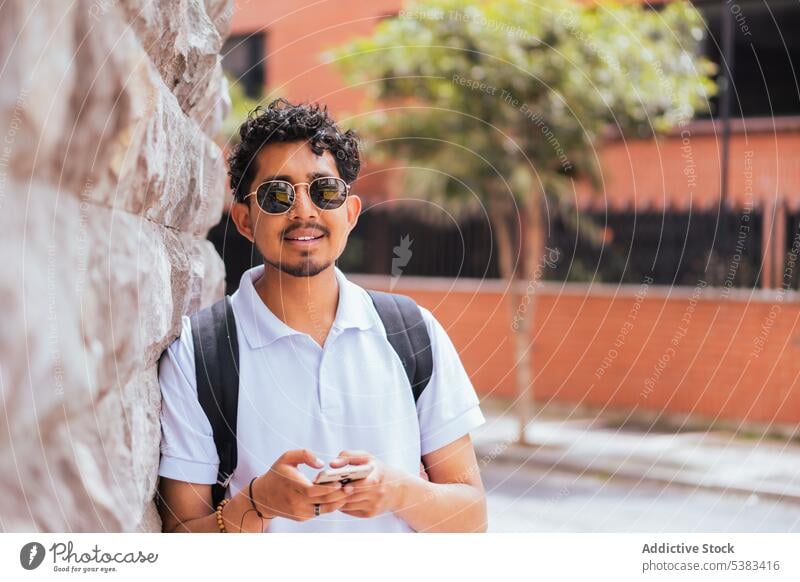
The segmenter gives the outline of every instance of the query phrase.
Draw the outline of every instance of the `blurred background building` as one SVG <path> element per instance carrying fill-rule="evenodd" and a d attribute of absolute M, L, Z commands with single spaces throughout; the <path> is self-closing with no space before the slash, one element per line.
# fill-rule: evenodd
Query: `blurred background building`
<path fill-rule="evenodd" d="M 535 393 L 539 405 L 555 402 L 575 406 L 761 425 L 768 430 L 800 424 L 800 337 L 796 331 L 800 310 L 795 297 L 799 275 L 794 267 L 800 223 L 800 88 L 793 64 L 800 62 L 800 4 L 791 0 L 695 3 L 708 25 L 702 52 L 717 65 L 718 91 L 707 113 L 660 138 L 624 139 L 610 129 L 601 147 L 602 189 L 580 188 L 573 201 L 575 216 L 591 219 L 602 228 L 602 244 L 582 238 L 556 214 L 550 220 L 546 245 L 559 259 L 544 262 L 542 286 L 536 285 L 537 313 L 531 336 Z M 499 307 L 507 290 L 499 275 L 489 222 L 479 219 L 437 226 L 397 210 L 403 195 L 389 167 L 368 160 L 354 190 L 367 204 L 339 266 L 364 286 L 387 286 L 399 242 L 408 235 L 416 250 L 393 289 L 411 295 L 430 308 L 447 327 L 480 394 L 515 399 L 509 313 Z M 269 3 L 241 0 L 236 3 L 231 32 L 222 52 L 224 70 L 245 95 L 257 101 L 269 93 L 297 101 L 324 102 L 345 128 L 364 96 L 362 88 L 350 86 L 323 56 L 325 51 L 354 37 L 369 34 L 383 19 L 396 18 L 403 7 L 401 0 L 315 2 L 281 0 Z M 210 234 L 227 266 L 229 292 L 235 290 L 242 271 L 260 260 L 225 218 Z"/>

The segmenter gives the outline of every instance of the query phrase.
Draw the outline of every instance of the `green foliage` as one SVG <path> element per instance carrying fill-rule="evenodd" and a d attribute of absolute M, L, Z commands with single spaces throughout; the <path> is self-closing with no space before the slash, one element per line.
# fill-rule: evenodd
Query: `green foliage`
<path fill-rule="evenodd" d="M 231 110 L 226 118 L 220 131 L 221 137 L 227 144 L 233 144 L 239 141 L 238 129 L 247 117 L 249 112 L 262 102 L 260 99 L 254 99 L 247 96 L 244 91 L 243 85 L 237 81 L 228 77 L 229 94 L 231 101 Z"/>
<path fill-rule="evenodd" d="M 697 111 L 705 109 L 716 88 L 710 79 L 714 65 L 698 55 L 705 28 L 700 14 L 687 2 L 672 2 L 659 11 L 636 5 L 603 4 L 591 7 L 564 0 L 428 0 L 407 5 L 397 17 L 381 22 L 370 37 L 359 38 L 329 52 L 328 59 L 335 62 L 350 83 L 366 87 L 371 98 L 370 114 L 361 115 L 359 127 L 373 145 L 368 154 L 403 159 L 415 170 L 407 172 L 407 192 L 439 203 L 455 214 L 478 211 L 491 183 L 500 183 L 521 202 L 542 192 L 556 198 L 572 192 L 572 178 L 586 177 L 597 183 L 597 146 L 610 125 L 623 135 L 648 136 L 687 122 Z"/>

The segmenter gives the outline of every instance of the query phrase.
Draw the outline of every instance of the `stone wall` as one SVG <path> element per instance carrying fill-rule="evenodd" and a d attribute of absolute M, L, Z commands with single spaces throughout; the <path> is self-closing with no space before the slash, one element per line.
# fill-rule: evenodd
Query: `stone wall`
<path fill-rule="evenodd" d="M 224 265 L 204 235 L 220 218 L 226 187 L 223 155 L 212 139 L 230 106 L 218 56 L 232 15 L 232 0 L 75 0 L 7 0 L 0 4 L 0 308 L 0 407 L 0 531 L 159 531 L 161 525 L 153 504 L 160 444 L 160 395 L 156 372 L 159 354 L 179 332 L 181 316 L 223 295 Z"/>

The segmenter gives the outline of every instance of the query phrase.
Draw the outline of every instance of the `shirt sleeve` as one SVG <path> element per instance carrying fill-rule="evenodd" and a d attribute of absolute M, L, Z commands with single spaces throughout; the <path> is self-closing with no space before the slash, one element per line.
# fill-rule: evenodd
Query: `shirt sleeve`
<path fill-rule="evenodd" d="M 467 434 L 485 422 L 484 417 L 480 409 L 478 397 L 455 348 L 446 332 L 430 311 L 420 306 L 421 311 L 429 333 L 433 358 L 433 367 L 431 379 L 417 401 L 417 411 L 420 425 L 421 447 L 421 454 L 424 455 L 442 448 Z"/>
<path fill-rule="evenodd" d="M 194 353 L 190 319 L 183 315 L 181 336 L 170 345 L 160 359 L 158 372 L 162 396 L 161 419 L 162 438 L 160 448 L 161 456 L 158 475 L 190 483 L 205 484 L 216 484 L 219 463 L 210 423 L 198 400 L 195 372 Z"/>

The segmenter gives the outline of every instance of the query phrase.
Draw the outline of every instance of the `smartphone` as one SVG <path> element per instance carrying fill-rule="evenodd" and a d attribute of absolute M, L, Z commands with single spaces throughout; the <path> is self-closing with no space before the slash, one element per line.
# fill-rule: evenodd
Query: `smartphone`
<path fill-rule="evenodd" d="M 322 484 L 338 482 L 344 485 L 349 482 L 366 478 L 373 471 L 373 465 L 369 463 L 358 465 L 346 465 L 340 468 L 323 470 L 317 476 L 314 481 L 315 484 Z"/>

